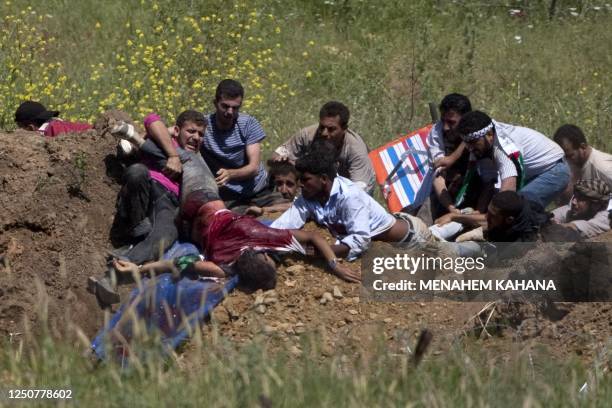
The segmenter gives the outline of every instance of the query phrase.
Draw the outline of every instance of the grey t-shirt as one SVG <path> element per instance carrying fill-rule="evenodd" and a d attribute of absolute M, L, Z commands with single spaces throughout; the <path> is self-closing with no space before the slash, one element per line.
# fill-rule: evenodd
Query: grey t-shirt
<path fill-rule="evenodd" d="M 347 129 L 345 135 L 343 144 L 338 159 L 339 164 L 338 173 L 341 176 L 347 178 L 364 190 L 369 193 L 373 191 L 375 184 L 375 174 L 368 155 L 368 147 L 361 137 L 351 129 Z M 283 157 L 287 157 L 291 160 L 295 160 L 306 151 L 318 134 L 318 125 L 313 125 L 302 129 L 295 134 L 288 140 L 276 149 L 274 152 Z"/>

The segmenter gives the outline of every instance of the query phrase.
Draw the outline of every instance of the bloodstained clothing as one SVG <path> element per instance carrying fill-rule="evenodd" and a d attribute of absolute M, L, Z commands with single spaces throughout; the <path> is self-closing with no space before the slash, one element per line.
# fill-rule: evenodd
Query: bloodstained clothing
<path fill-rule="evenodd" d="M 202 248 L 207 260 L 219 265 L 233 263 L 244 250 L 251 249 L 256 251 L 299 252 L 304 254 L 305 250 L 289 230 L 276 229 L 268 227 L 251 217 L 238 214 L 226 209 L 215 211 L 211 217 L 210 212 L 215 207 L 205 205 L 198 213 L 202 222 L 201 226 Z"/>
<path fill-rule="evenodd" d="M 79 133 L 84 132 L 93 128 L 90 124 L 79 122 L 71 122 L 58 119 L 55 119 L 50 121 L 43 124 L 38 130 L 42 135 L 49 137 L 54 137 L 61 134 L 68 133 Z"/>

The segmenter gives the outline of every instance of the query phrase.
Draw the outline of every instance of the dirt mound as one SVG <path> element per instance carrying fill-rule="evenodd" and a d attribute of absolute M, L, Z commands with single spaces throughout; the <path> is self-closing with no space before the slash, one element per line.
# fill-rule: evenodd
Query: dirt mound
<path fill-rule="evenodd" d="M 53 138 L 44 138 L 31 132 L 19 131 L 0 135 L 0 207 L 2 211 L 0 219 L 0 253 L 4 254 L 4 264 L 0 274 L 0 334 L 23 332 L 24 318 L 35 328 L 39 309 L 47 300 L 36 284 L 40 282 L 48 295 L 48 318 L 53 327 L 61 328 L 63 322 L 74 322 L 90 333 L 100 324 L 101 314 L 96 302 L 84 289 L 87 276 L 103 270 L 105 254 L 118 186 L 107 174 L 107 163 L 111 163 L 116 142 L 110 137 L 100 137 L 96 131 Z"/>
<path fill-rule="evenodd" d="M 115 181 L 121 170 L 114 159 L 115 140 L 104 131 L 112 121 L 107 118 L 98 122 L 100 131 L 48 139 L 23 131 L 0 135 L 0 253 L 5 256 L 0 265 L 0 336 L 23 332 L 24 321 L 36 329 L 41 305 L 48 302 L 48 317 L 51 325 L 62 334 L 67 322 L 73 322 L 81 327 L 88 336 L 93 336 L 105 319 L 96 301 L 85 289 L 87 276 L 103 274 L 118 185 Z M 429 328 L 434 334 L 432 349 L 435 354 L 448 350 L 451 345 L 482 334 L 474 318 L 485 304 L 475 303 L 366 303 L 360 301 L 360 286 L 345 283 L 325 272 L 323 263 L 307 263 L 298 257 L 286 259 L 280 267 L 277 289 L 272 292 L 251 294 L 235 291 L 215 310 L 212 321 L 222 335 L 240 344 L 262 337 L 271 349 L 284 348 L 296 354 L 302 353 L 304 339 L 310 334 L 318 339 L 322 357 L 339 352 L 349 355 L 366 355 L 375 351 L 374 345 L 382 339 L 393 352 L 406 353 L 414 346 L 417 335 L 422 328 Z M 488 323 L 504 328 L 483 336 L 483 346 L 493 345 L 495 350 L 509 350 L 513 343 L 535 341 L 547 344 L 558 354 L 575 353 L 591 358 L 599 347 L 609 339 L 612 306 L 605 304 L 564 304 L 557 307 L 562 311 L 555 314 L 528 305 L 519 311 L 497 306 Z M 480 316 L 486 320 L 489 307 Z M 43 296 L 39 286 L 49 295 Z"/>

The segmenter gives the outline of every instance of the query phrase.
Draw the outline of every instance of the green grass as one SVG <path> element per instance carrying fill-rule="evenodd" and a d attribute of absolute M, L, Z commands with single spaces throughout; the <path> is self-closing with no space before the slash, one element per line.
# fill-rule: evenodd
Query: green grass
<path fill-rule="evenodd" d="M 344 101 L 352 111 L 352 124 L 373 148 L 404 132 L 429 122 L 427 102 L 438 102 L 445 94 L 454 91 L 467 94 L 476 106 L 499 120 L 529 126 L 551 135 L 559 125 L 570 122 L 580 125 L 595 146 L 609 150 L 611 90 L 612 38 L 612 12 L 603 1 L 559 1 L 554 19 L 548 17 L 548 2 L 511 2 L 400 1 L 392 0 L 368 2 L 358 0 L 310 1 L 181 1 L 161 0 L 152 2 L 108 0 L 100 4 L 91 1 L 33 0 L 26 3 L 45 21 L 38 26 L 44 37 L 55 37 L 54 41 L 26 56 L 37 68 L 28 67 L 31 73 L 11 76 L 6 81 L 17 86 L 0 92 L 3 108 L 0 127 L 10 128 L 12 112 L 24 95 L 63 109 L 67 117 L 91 119 L 101 110 L 119 105 L 139 121 L 147 110 L 158 110 L 171 120 L 183 107 L 210 110 L 213 89 L 219 79 L 233 75 L 245 83 L 249 105 L 244 109 L 260 118 L 269 136 L 266 153 L 299 128 L 316 121 L 319 107 L 330 98 Z M 0 78 L 18 55 L 8 39 L 1 50 L 11 57 L 0 64 Z M 2 2 L 3 15 L 14 15 L 27 4 L 22 1 Z M 134 56 L 139 45 L 155 47 L 152 65 L 145 64 L 143 54 Z M 26 92 L 27 82 L 36 83 L 46 75 L 55 88 L 47 94 L 42 82 L 34 91 Z M 47 64 L 58 60 L 64 64 L 40 74 L 39 63 Z M 525 8 L 525 17 L 510 17 L 509 8 Z M 202 32 L 197 34 L 185 17 L 193 18 Z M 263 56 L 259 68 L 255 57 L 267 49 L 272 52 Z M 151 82 L 164 81 L 157 91 L 150 88 Z M 201 43 L 201 55 L 190 49 Z M 252 69 L 244 64 L 247 59 L 256 64 Z M 216 14 L 212 21 L 199 20 Z M 163 68 L 169 60 L 177 63 Z M 136 80 L 144 85 L 135 89 Z"/>
<path fill-rule="evenodd" d="M 267 352 L 262 338 L 239 350 L 222 338 L 196 342 L 181 358 L 165 360 L 155 355 L 133 362 L 129 369 L 121 369 L 115 364 L 104 364 L 94 368 L 91 363 L 66 344 L 39 337 L 39 341 L 29 342 L 29 351 L 24 351 L 14 344 L 4 346 L 1 353 L 0 372 L 4 389 L 72 389 L 74 404 L 86 406 L 257 406 L 262 396 L 268 397 L 273 406 L 561 406 L 607 406 L 612 396 L 612 382 L 593 367 L 586 366 L 577 361 L 558 362 L 542 351 L 512 351 L 502 357 L 490 357 L 478 350 L 475 345 L 458 347 L 445 356 L 427 359 L 415 369 L 405 355 L 389 355 L 382 346 L 368 358 L 337 357 L 321 360 L 314 341 L 304 347 L 305 352 L 301 357 L 291 358 L 281 352 L 273 354 Z M 587 393 L 578 391 L 587 380 L 590 384 Z"/>
<path fill-rule="evenodd" d="M 438 102 L 449 91 L 467 94 L 475 106 L 499 120 L 535 128 L 549 135 L 562 123 L 578 124 L 596 147 L 610 151 L 612 68 L 612 12 L 603 1 L 558 1 L 556 17 L 548 19 L 548 1 L 507 1 L 293 0 L 207 1 L 73 0 L 0 0 L 0 128 L 11 130 L 14 110 L 27 97 L 61 110 L 63 118 L 91 120 L 102 110 L 119 107 L 140 121 L 148 110 L 160 111 L 170 122 L 184 108 L 210 110 L 214 87 L 220 79 L 232 76 L 246 84 L 245 112 L 256 115 L 268 133 L 265 155 L 300 127 L 316 122 L 319 107 L 331 98 L 345 102 L 352 111 L 351 124 L 373 148 L 400 134 L 429 123 L 428 101 Z M 256 406 L 260 395 L 267 395 L 275 406 L 508 406 L 607 406 L 612 398 L 612 386 L 609 375 L 586 395 L 577 393 L 593 368 L 574 361 L 558 362 L 543 353 L 533 356 L 517 351 L 506 359 L 493 358 L 471 347 L 425 361 L 417 371 L 407 365 L 404 356 L 387 355 L 383 347 L 375 360 L 333 358 L 321 360 L 313 349 L 297 359 L 267 353 L 258 341 L 239 350 L 221 339 L 217 344 L 199 342 L 175 363 L 153 358 L 126 372 L 111 364 L 93 369 L 68 342 L 41 337 L 30 339 L 23 350 L 11 344 L 0 351 L 0 380 L 3 388 L 72 388 L 76 403 L 93 406 L 114 405 L 154 406 L 185 405 Z M 508 9 L 526 7 L 524 17 L 510 17 Z"/>

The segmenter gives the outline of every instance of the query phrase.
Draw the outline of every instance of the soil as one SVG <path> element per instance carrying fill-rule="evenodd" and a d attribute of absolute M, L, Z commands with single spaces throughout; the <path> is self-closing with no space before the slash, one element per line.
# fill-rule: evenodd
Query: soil
<path fill-rule="evenodd" d="M 71 336 L 78 327 L 91 339 L 104 322 L 104 315 L 93 296 L 85 290 L 88 276 L 103 274 L 107 251 L 112 248 L 109 237 L 119 185 L 116 180 L 121 170 L 115 156 L 116 140 L 105 131 L 114 114 L 97 123 L 97 129 L 80 135 L 66 135 L 48 139 L 31 132 L 21 131 L 0 135 L 0 253 L 3 259 L 0 263 L 0 337 L 14 339 L 30 328 L 37 332 L 45 319 L 56 336 Z M 368 303 L 360 301 L 360 285 L 346 283 L 325 272 L 324 264 L 306 262 L 303 258 L 293 257 L 285 260 L 278 270 L 278 284 L 275 291 L 250 293 L 234 291 L 213 313 L 212 323 L 224 337 L 239 345 L 263 338 L 272 350 L 283 349 L 297 355 L 303 351 L 304 337 L 317 338 L 322 358 L 338 353 L 364 355 L 374 352 L 376 343 L 382 340 L 392 352 L 408 353 L 413 349 L 419 332 L 427 327 L 433 334 L 433 341 L 428 353 L 435 355 L 444 354 L 455 344 L 471 341 L 502 354 L 517 348 L 542 344 L 561 359 L 574 354 L 590 362 L 609 342 L 612 325 L 612 303 L 566 303 L 549 306 L 527 304 L 434 302 L 430 303 Z M 597 239 L 606 242 L 612 241 L 612 233 Z M 478 316 L 487 321 L 487 330 L 483 331 Z"/>

